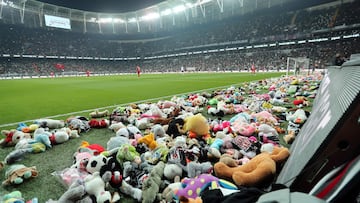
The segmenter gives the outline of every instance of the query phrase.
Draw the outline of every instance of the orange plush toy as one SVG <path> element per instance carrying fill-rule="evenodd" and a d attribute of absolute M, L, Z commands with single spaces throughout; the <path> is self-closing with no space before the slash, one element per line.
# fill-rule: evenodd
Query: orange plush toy
<path fill-rule="evenodd" d="M 267 152 L 263 152 L 257 155 L 253 158 L 247 163 L 241 166 L 237 167 L 230 167 L 225 164 L 226 163 L 218 162 L 214 165 L 214 170 L 217 177 L 231 180 L 238 186 L 255 186 L 259 185 L 272 178 L 273 178 L 276 172 L 276 163 L 280 163 L 286 160 L 290 154 L 288 149 L 283 147 L 278 147 L 274 146 L 271 153 Z"/>
<path fill-rule="evenodd" d="M 149 133 L 149 134 L 144 136 L 138 140 L 138 144 L 140 144 L 144 143 L 150 150 L 154 150 L 158 146 L 153 133 Z"/>

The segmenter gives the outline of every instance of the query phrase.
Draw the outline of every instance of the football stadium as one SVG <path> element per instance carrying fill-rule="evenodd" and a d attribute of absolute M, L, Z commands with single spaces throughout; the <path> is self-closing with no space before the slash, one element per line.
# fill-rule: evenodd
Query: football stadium
<path fill-rule="evenodd" d="M 146 1 L 86 0 L 0 0 L 0 131 L 0 203 L 128 203 L 133 202 L 154 203 L 271 202 L 345 203 L 360 202 L 360 0 L 152 0 Z"/>

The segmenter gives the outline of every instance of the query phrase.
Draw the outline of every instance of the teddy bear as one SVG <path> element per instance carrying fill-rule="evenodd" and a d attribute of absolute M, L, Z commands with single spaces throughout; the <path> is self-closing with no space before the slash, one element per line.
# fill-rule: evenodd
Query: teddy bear
<path fill-rule="evenodd" d="M 110 122 L 106 119 L 96 120 L 98 119 L 90 119 L 88 122 L 90 127 L 93 128 L 107 128 L 109 123 Z"/>
<path fill-rule="evenodd" d="M 0 140 L 0 142 L 1 146 L 6 147 L 11 146 L 15 146 L 19 141 L 23 139 L 27 139 L 31 138 L 31 134 L 29 133 L 24 133 L 24 132 L 13 129 L 11 130 L 3 130 L 2 129 L 1 134 L 6 137 L 5 138 Z"/>
<path fill-rule="evenodd" d="M 155 165 L 148 176 L 144 181 L 142 187 L 142 203 L 151 203 L 155 201 L 158 193 L 159 193 L 161 187 L 163 174 L 164 173 L 165 163 L 161 161 Z"/>
<path fill-rule="evenodd" d="M 222 178 L 229 179 L 233 181 L 237 186 L 258 186 L 265 183 L 273 178 L 275 174 L 276 170 L 276 163 L 280 163 L 286 160 L 290 154 L 288 148 L 274 146 L 269 148 L 273 150 L 264 151 L 253 158 L 247 163 L 237 167 L 230 167 L 225 164 L 226 163 L 218 162 L 214 164 L 214 170 L 217 177 Z M 268 144 L 269 147 L 272 144 Z"/>
<path fill-rule="evenodd" d="M 283 136 L 284 141 L 288 144 L 291 144 L 295 139 L 296 135 L 295 131 L 290 130 L 287 132 L 289 133 Z"/>
<path fill-rule="evenodd" d="M 38 172 L 35 166 L 29 167 L 24 166 L 26 165 L 20 164 L 13 164 L 9 166 L 5 173 L 5 178 L 6 178 L 2 183 L 2 185 L 6 186 L 8 185 L 15 184 L 17 185 L 23 183 L 23 181 L 30 178 L 37 177 L 38 173 Z"/>
<path fill-rule="evenodd" d="M 68 127 L 72 130 L 77 130 L 80 135 L 82 132 L 86 132 L 90 130 L 91 128 L 88 122 L 90 121 L 85 117 L 81 116 L 72 116 L 68 118 L 67 117 L 65 124 L 66 122 L 67 127 Z"/>
<path fill-rule="evenodd" d="M 140 159 L 140 154 L 137 152 L 135 147 L 130 144 L 123 144 L 117 149 L 116 158 L 117 160 L 120 164 L 122 167 L 124 162 L 129 161 L 131 162 L 135 160 L 136 159 Z"/>
<path fill-rule="evenodd" d="M 154 150 L 158 145 L 156 141 L 155 142 L 155 137 L 153 133 L 148 133 L 150 134 L 145 135 L 139 139 L 138 139 L 137 143 L 140 144 L 144 143 L 150 150 Z"/>
<path fill-rule="evenodd" d="M 180 118 L 172 118 L 169 123 L 167 128 L 166 133 L 167 134 L 173 138 L 175 138 L 184 134 L 185 134 L 184 130 L 182 129 L 185 122 L 184 119 Z"/>
<path fill-rule="evenodd" d="M 126 137 L 130 139 L 133 139 L 135 134 L 142 134 L 140 130 L 140 129 L 135 126 L 131 125 L 126 126 L 125 128 L 121 128 L 117 131 L 116 132 L 116 136 L 121 136 Z"/>
<path fill-rule="evenodd" d="M 44 134 L 48 136 L 50 140 L 51 144 L 60 144 L 65 142 L 69 140 L 69 136 L 67 132 L 61 130 L 57 131 L 54 131 L 50 132 L 45 130 L 45 128 L 40 127 L 34 131 L 34 137 L 40 135 L 40 134 Z"/>
<path fill-rule="evenodd" d="M 34 121 L 34 123 L 39 125 L 39 127 L 47 128 L 52 129 L 57 129 L 61 128 L 65 126 L 65 124 L 64 120 L 60 120 L 45 118 L 43 119 L 39 119 Z"/>
<path fill-rule="evenodd" d="M 97 108 L 96 110 L 90 113 L 89 114 L 90 117 L 93 118 L 98 118 L 107 117 L 109 115 L 109 111 L 107 110 L 99 111 Z"/>
<path fill-rule="evenodd" d="M 113 196 L 112 195 L 109 191 L 105 190 L 105 184 L 104 180 L 100 177 L 100 173 L 97 171 L 92 174 L 90 174 L 85 178 L 84 183 L 84 188 L 87 194 L 92 195 L 95 197 L 97 203 L 102 203 L 115 202 L 119 200 L 120 200 L 120 196 L 118 194 Z"/>

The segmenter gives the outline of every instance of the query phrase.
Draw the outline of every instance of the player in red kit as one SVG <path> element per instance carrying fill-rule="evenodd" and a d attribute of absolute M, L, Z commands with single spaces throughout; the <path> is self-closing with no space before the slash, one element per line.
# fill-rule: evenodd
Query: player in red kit
<path fill-rule="evenodd" d="M 141 70 L 139 66 L 138 67 L 137 65 L 136 70 L 138 77 L 140 77 Z"/>

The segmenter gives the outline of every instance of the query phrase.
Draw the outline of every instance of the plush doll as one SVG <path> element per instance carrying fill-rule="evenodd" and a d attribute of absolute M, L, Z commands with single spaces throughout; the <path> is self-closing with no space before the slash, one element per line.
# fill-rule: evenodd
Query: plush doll
<path fill-rule="evenodd" d="M 60 144 L 65 142 L 69 140 L 69 136 L 67 132 L 61 130 L 57 131 L 50 132 L 45 130 L 44 128 L 40 127 L 34 131 L 34 136 L 37 136 L 43 134 L 47 135 L 49 137 L 51 144 Z"/>
<path fill-rule="evenodd" d="M 182 183 L 180 182 L 180 178 L 178 175 L 174 180 L 174 182 L 167 185 L 159 195 L 158 198 L 159 202 L 162 203 L 173 202 L 175 199 L 175 191 L 178 190 L 182 189 Z"/>
<path fill-rule="evenodd" d="M 93 155 L 92 153 L 86 152 L 75 152 L 73 156 L 74 160 L 72 166 L 69 168 L 74 168 L 80 171 L 81 172 L 89 172 L 86 169 L 88 163 L 90 159 Z"/>
<path fill-rule="evenodd" d="M 276 145 L 279 144 L 279 136 L 277 132 L 274 128 L 267 124 L 260 124 L 257 128 L 259 138 L 265 143 L 268 142 L 270 142 Z"/>
<path fill-rule="evenodd" d="M 185 131 L 183 130 L 182 129 L 185 122 L 184 119 L 180 118 L 174 118 L 169 122 L 168 127 L 166 131 L 166 135 L 167 134 L 173 138 L 175 138 L 184 134 L 185 134 Z"/>
<path fill-rule="evenodd" d="M 126 137 L 130 139 L 133 139 L 135 134 L 141 134 L 141 133 L 140 129 L 135 126 L 131 125 L 129 125 L 125 128 L 121 128 L 116 132 L 116 136 L 121 136 Z"/>
<path fill-rule="evenodd" d="M 176 191 L 175 190 L 175 194 L 178 199 L 183 196 L 187 198 L 191 198 L 195 199 L 195 198 L 199 197 L 202 190 L 203 189 L 213 182 L 215 182 L 225 188 L 230 189 L 236 190 L 237 189 L 236 185 L 222 179 L 220 179 L 210 174 L 200 174 L 200 175 L 193 178 L 184 178 L 181 182 L 183 186 L 183 188 Z"/>
<path fill-rule="evenodd" d="M 110 122 L 106 119 L 96 120 L 97 119 L 92 119 L 88 121 L 90 127 L 93 128 L 107 128 L 109 123 Z"/>
<path fill-rule="evenodd" d="M 183 129 L 189 133 L 189 137 L 192 138 L 201 138 L 206 140 L 207 139 L 210 137 L 210 128 L 206 118 L 201 114 L 199 113 L 197 114 L 186 118 L 185 121 L 183 128 Z"/>
<path fill-rule="evenodd" d="M 214 166 L 214 170 L 217 177 L 221 178 L 230 179 L 238 186 L 257 186 L 263 184 L 267 181 L 273 178 L 276 171 L 276 164 L 284 161 L 289 155 L 289 151 L 287 148 L 279 147 L 274 147 L 271 153 L 265 151 L 257 155 L 244 165 L 237 167 L 230 167 L 225 164 L 221 162 L 217 162 Z"/>
<path fill-rule="evenodd" d="M 119 129 L 127 127 L 121 122 L 117 122 L 115 123 L 111 123 L 108 128 L 109 129 L 113 131 L 113 132 L 117 132 Z"/>
<path fill-rule="evenodd" d="M 152 126 L 150 131 L 154 134 L 155 139 L 157 139 L 165 136 L 165 134 L 166 134 L 164 129 L 163 126 L 159 125 L 161 124 L 157 124 Z"/>
<path fill-rule="evenodd" d="M 71 130 L 71 129 L 67 127 L 63 127 L 63 128 L 56 130 L 58 131 L 62 131 L 66 132 L 71 139 L 80 137 L 80 136 L 77 130 Z"/>
<path fill-rule="evenodd" d="M 15 146 L 15 150 L 8 154 L 5 159 L 6 163 L 9 164 L 14 163 L 14 161 L 20 160 L 24 154 L 29 153 L 39 153 L 44 152 L 47 148 L 51 148 L 52 146 L 49 138 L 48 135 L 44 134 L 38 134 L 40 135 L 36 135 L 33 139 L 23 139 L 18 142 Z"/>
<path fill-rule="evenodd" d="M 24 133 L 24 132 L 13 129 L 14 130 L 3 130 L 2 129 L 1 134 L 6 137 L 5 138 L 1 140 L 0 139 L 0 144 L 4 147 L 11 146 L 15 146 L 19 141 L 23 139 L 27 139 L 31 138 L 31 134 L 29 133 Z"/>
<path fill-rule="evenodd" d="M 104 181 L 107 182 L 108 182 L 112 188 L 113 188 L 117 189 L 121 187 L 123 178 L 122 176 L 122 172 L 123 170 L 120 164 L 120 163 L 117 162 L 116 158 L 116 154 L 112 154 L 111 156 L 107 157 L 107 163 L 102 166 L 101 167 L 99 173 L 100 171 L 100 176 L 104 178 L 104 177 L 108 177 L 108 179 Z M 109 173 L 106 175 L 104 174 Z"/>
<path fill-rule="evenodd" d="M 155 140 L 154 134 L 153 133 L 149 133 L 149 134 L 144 136 L 138 140 L 138 144 L 140 144 L 144 143 L 150 150 L 154 150 L 158 145 L 156 141 Z"/>
<path fill-rule="evenodd" d="M 86 141 L 82 141 L 81 144 L 78 149 L 78 152 L 88 152 L 94 155 L 97 155 L 102 153 L 106 150 L 105 149 L 102 145 L 94 143 L 95 144 L 90 144 L 90 143 Z"/>
<path fill-rule="evenodd" d="M 307 119 L 306 112 L 302 109 L 298 109 L 293 113 L 286 113 L 286 120 L 289 121 L 290 121 L 296 124 L 303 124 Z"/>
<path fill-rule="evenodd" d="M 203 162 L 201 163 L 193 161 L 187 164 L 187 177 L 192 178 L 193 178 L 201 174 L 211 174 L 213 171 L 213 167 L 211 163 L 209 162 Z"/>
<path fill-rule="evenodd" d="M 107 117 L 109 115 L 109 111 L 108 110 L 100 111 L 98 109 L 93 112 L 89 113 L 89 116 L 92 118 L 98 118 Z"/>
<path fill-rule="evenodd" d="M 142 203 L 151 203 L 155 201 L 156 197 L 160 190 L 160 186 L 162 182 L 163 172 L 164 174 L 165 163 L 161 161 L 154 166 L 148 177 L 148 178 L 145 179 L 142 186 Z"/>
<path fill-rule="evenodd" d="M 79 200 L 86 202 L 84 198 L 85 194 L 86 194 L 85 190 L 85 186 L 81 184 L 78 183 L 80 182 L 74 182 L 74 184 L 70 185 L 70 186 L 66 191 L 66 192 L 62 194 L 60 198 L 56 201 L 54 201 L 54 203 L 57 202 L 57 203 L 74 202 L 81 201 Z M 87 200 L 91 201 L 90 198 Z"/>
<path fill-rule="evenodd" d="M 230 167 L 235 167 L 239 166 L 239 161 L 234 159 L 231 155 L 227 154 L 222 154 L 220 158 L 219 157 L 219 162 L 221 162 L 225 164 Z"/>
<path fill-rule="evenodd" d="M 290 144 L 294 141 L 296 136 L 295 131 L 290 130 L 290 131 L 287 132 L 289 133 L 283 136 L 284 141 L 288 144 Z"/>
<path fill-rule="evenodd" d="M 119 195 L 116 195 L 112 196 L 110 192 L 106 190 L 105 189 L 105 183 L 103 179 L 100 176 L 99 172 L 98 171 L 91 174 L 89 175 L 85 178 L 84 187 L 87 194 L 95 196 L 96 202 L 98 203 L 102 203 L 115 202 L 121 199 Z"/>
<path fill-rule="evenodd" d="M 68 127 L 73 130 L 77 130 L 79 134 L 83 132 L 86 132 L 90 130 L 91 128 L 88 122 L 90 121 L 85 117 L 81 116 L 74 116 L 66 119 L 66 123 L 67 127 Z"/>
<path fill-rule="evenodd" d="M 38 173 L 38 172 L 35 166 L 29 167 L 24 166 L 26 165 L 20 164 L 13 164 L 12 166 L 11 164 L 5 173 L 5 177 L 6 179 L 1 183 L 5 186 L 13 184 L 17 184 L 16 185 L 23 183 L 24 180 L 27 179 L 34 177 L 37 177 Z"/>
<path fill-rule="evenodd" d="M 262 111 L 258 113 L 254 113 L 251 115 L 253 120 L 254 120 L 259 123 L 264 123 L 274 126 L 272 125 L 277 125 L 278 123 L 277 119 L 270 113 L 267 111 Z"/>
<path fill-rule="evenodd" d="M 129 144 L 125 144 L 121 146 L 120 147 L 117 151 L 117 155 L 116 156 L 117 160 L 120 164 L 121 166 L 125 161 L 129 161 L 131 162 L 135 160 L 135 158 L 140 158 L 140 154 L 137 152 L 135 147 Z"/>
<path fill-rule="evenodd" d="M 16 190 L 14 191 L 9 193 L 4 195 L 5 196 L 0 197 L 2 203 L 34 203 L 38 203 L 38 198 L 36 198 L 36 197 L 30 200 L 27 200 L 27 201 L 22 197 L 22 193 L 20 191 Z"/>
<path fill-rule="evenodd" d="M 254 123 L 250 123 L 244 122 L 240 119 L 237 119 L 232 123 L 231 128 L 233 132 L 241 135 L 249 137 L 253 135 L 255 133 L 256 129 Z"/>
<path fill-rule="evenodd" d="M 39 127 L 54 129 L 58 129 L 64 127 L 65 125 L 65 124 L 64 120 L 58 120 L 45 118 L 43 119 L 39 119 L 34 121 L 34 123 L 39 125 Z"/>
<path fill-rule="evenodd" d="M 211 158 L 217 158 L 217 159 L 221 157 L 220 149 L 224 143 L 224 141 L 222 139 L 216 138 L 210 146 L 209 145 L 208 152 L 208 157 Z"/>

